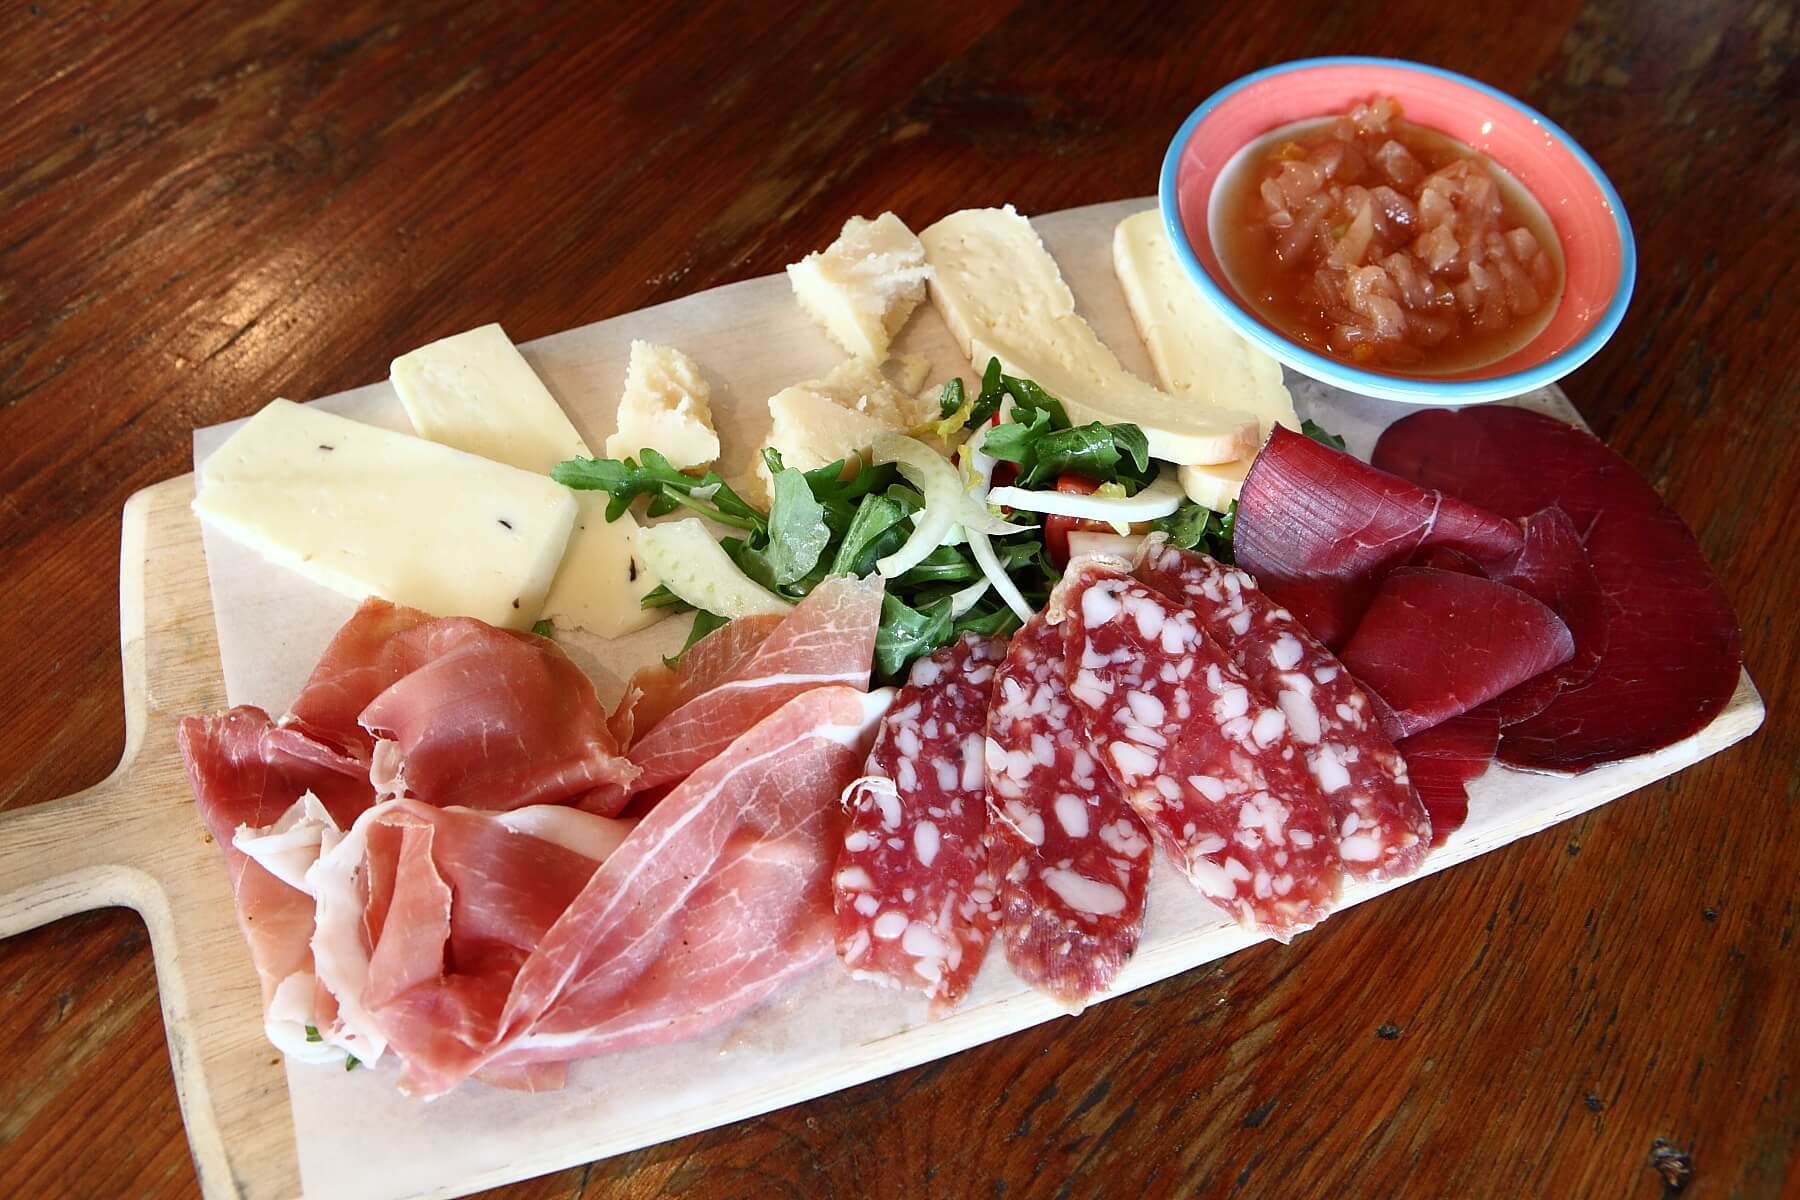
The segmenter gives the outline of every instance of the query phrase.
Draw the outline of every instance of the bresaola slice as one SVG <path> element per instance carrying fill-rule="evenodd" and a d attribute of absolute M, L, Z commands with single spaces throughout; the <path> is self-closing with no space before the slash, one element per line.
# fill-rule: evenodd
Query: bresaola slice
<path fill-rule="evenodd" d="M 985 731 L 996 670 L 1007 652 L 1004 642 L 970 633 L 913 664 L 908 680 L 886 715 L 862 776 L 843 793 L 849 819 L 833 880 L 839 956 L 855 976 L 922 992 L 930 999 L 934 1016 L 950 1011 L 974 981 L 999 918 L 985 840 L 988 822 L 984 787 Z"/>
<path fill-rule="evenodd" d="M 1493 760 L 1500 733 L 1500 721 L 1492 705 L 1450 719 L 1430 729 L 1398 742 L 1397 747 L 1406 760 L 1410 777 L 1431 819 L 1432 846 L 1438 846 L 1466 821 L 1468 808 L 1467 784 L 1484 773 Z"/>
<path fill-rule="evenodd" d="M 1590 678 L 1566 687 L 1541 712 L 1506 729 L 1497 756 L 1508 765 L 1537 770 L 1574 771 L 1650 752 L 1694 734 L 1718 715 L 1736 688 L 1741 668 L 1741 634 L 1728 599 L 1685 524 L 1625 461 L 1589 434 L 1543 414 L 1503 405 L 1417 412 L 1390 426 L 1375 446 L 1374 465 L 1430 488 L 1440 488 L 1504 516 L 1521 517 L 1552 505 L 1563 510 L 1579 532 L 1605 607 L 1606 641 Z"/>
<path fill-rule="evenodd" d="M 1523 541 L 1519 525 L 1451 496 L 1409 483 L 1305 436 L 1278 426 L 1256 459 L 1242 488 L 1235 522 L 1234 551 L 1237 564 L 1250 572 L 1271 597 L 1295 614 L 1325 645 L 1336 650 L 1348 639 L 1385 574 L 1428 546 L 1454 550 L 1486 571 L 1502 570 L 1516 559 Z"/>
<path fill-rule="evenodd" d="M 1206 897 L 1240 922 L 1284 941 L 1328 916 L 1341 887 L 1342 873 L 1331 815 L 1281 709 L 1263 697 L 1235 663 L 1203 633 L 1193 612 L 1100 559 L 1075 562 L 1052 596 L 1048 613 L 1062 628 L 1070 695 L 1085 714 L 1095 751 L 1161 845 Z"/>
<path fill-rule="evenodd" d="M 1003 943 L 1009 964 L 1020 978 L 1076 1012 L 1111 985 L 1140 942 L 1152 856 L 1149 834 L 1091 748 L 1083 716 L 1068 695 L 1062 633 L 1039 612 L 1014 636 L 996 680 L 987 724 L 986 779 L 990 818 L 987 837 L 990 868 L 998 881 Z"/>
<path fill-rule="evenodd" d="M 1521 522 L 1524 540 L 1518 560 L 1498 579 L 1536 598 L 1557 613 L 1571 633 L 1574 651 L 1566 663 L 1520 684 L 1483 706 L 1504 728 L 1542 712 L 1560 691 L 1587 682 L 1596 668 L 1606 647 L 1608 623 L 1603 597 L 1571 520 L 1558 508 L 1549 508 L 1529 515 Z"/>
<path fill-rule="evenodd" d="M 1250 575 L 1207 556 L 1173 547 L 1160 535 L 1152 534 L 1140 552 L 1133 575 L 1164 594 L 1189 606 L 1205 629 L 1263 695 L 1279 705 L 1312 775 L 1327 800 L 1338 832 L 1338 850 L 1346 872 L 1355 878 L 1397 878 L 1411 873 L 1423 861 L 1433 830 L 1419 797 L 1409 782 L 1406 764 L 1381 726 L 1374 703 L 1340 662 L 1295 618 L 1261 591 Z"/>
<path fill-rule="evenodd" d="M 1571 659 L 1575 646 L 1567 628 L 1551 609 L 1517 588 L 1473 575 L 1422 567 L 1400 567 L 1386 576 L 1340 656 L 1343 663 L 1365 684 L 1379 693 L 1392 709 L 1403 737 L 1414 734 L 1475 708 Z"/>

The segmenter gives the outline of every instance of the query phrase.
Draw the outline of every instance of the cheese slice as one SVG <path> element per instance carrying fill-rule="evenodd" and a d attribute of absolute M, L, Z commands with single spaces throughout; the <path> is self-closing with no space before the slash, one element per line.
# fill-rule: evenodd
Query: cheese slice
<path fill-rule="evenodd" d="M 1134 322 L 1147 349 L 1161 387 L 1178 400 L 1199 409 L 1209 407 L 1251 413 L 1259 422 L 1259 447 L 1278 423 L 1299 432 L 1300 422 L 1277 360 L 1251 345 L 1223 319 L 1179 266 L 1159 212 L 1151 210 L 1127 218 L 1116 227 L 1113 247 L 1115 271 Z M 1179 476 L 1185 491 L 1195 502 L 1222 512 L 1236 499 L 1252 459 L 1246 458 L 1231 463 L 1183 466 Z"/>
<path fill-rule="evenodd" d="M 452 448 L 277 399 L 238 430 L 201 466 L 195 511 L 211 525 L 285 568 L 356 599 L 374 595 L 442 616 L 465 615 L 510 628 L 526 628 L 536 619 L 567 544 L 578 506 L 571 492 L 545 477 Z"/>
<path fill-rule="evenodd" d="M 430 343 L 394 361 L 390 375 L 415 428 L 424 438 L 546 478 L 552 466 L 571 457 L 592 457 L 589 448 L 552 395 L 497 323 Z M 603 517 L 607 497 L 602 493 L 568 493 L 577 509 L 566 555 L 542 606 L 543 617 L 561 626 L 582 628 L 612 638 L 644 627 L 667 615 L 667 609 L 643 609 L 639 602 L 658 582 L 635 556 L 636 522 L 628 511 L 611 523 Z"/>
<path fill-rule="evenodd" d="M 925 280 L 931 275 L 920 240 L 895 214 L 886 211 L 873 221 L 853 215 L 830 247 L 786 268 L 799 305 L 849 354 L 879 362 L 885 359 L 892 339 L 924 297 Z"/>
<path fill-rule="evenodd" d="M 906 432 L 938 416 L 935 401 L 917 394 L 930 368 L 924 356 L 908 355 L 895 359 L 886 374 L 870 360 L 853 358 L 845 361 L 823 378 L 783 389 L 769 400 L 772 429 L 768 444 L 780 452 L 785 465 L 809 471 L 841 459 L 847 460 L 868 451 L 875 434 L 884 430 Z M 759 468 L 766 484 L 767 471 Z"/>
<path fill-rule="evenodd" d="M 608 438 L 605 449 L 608 458 L 638 457 L 645 448 L 654 449 L 679 470 L 709 467 L 718 459 L 720 446 L 710 411 L 710 389 L 694 360 L 676 349 L 635 340 L 631 344 L 625 387 L 618 407 L 618 431 Z"/>
<path fill-rule="evenodd" d="M 949 215 L 920 234 L 932 272 L 930 296 L 978 375 L 990 358 L 998 358 L 1008 374 L 1032 379 L 1062 401 L 1073 422 L 1135 423 L 1144 431 L 1153 456 L 1180 465 L 1231 461 L 1255 453 L 1258 435 L 1257 419 L 1249 413 L 1212 407 L 1195 410 L 1128 372 L 1081 316 L 1055 262 L 1027 220 L 1011 208 L 963 210 Z"/>

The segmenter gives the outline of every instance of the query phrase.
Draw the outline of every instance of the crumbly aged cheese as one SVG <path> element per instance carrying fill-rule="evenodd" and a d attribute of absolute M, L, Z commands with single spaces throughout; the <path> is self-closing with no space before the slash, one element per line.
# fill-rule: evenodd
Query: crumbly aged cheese
<path fill-rule="evenodd" d="M 638 457 L 644 448 L 655 449 L 680 471 L 711 466 L 719 456 L 719 439 L 712 422 L 709 387 L 694 360 L 676 349 L 636 340 L 632 341 L 624 391 L 619 404 L 617 431 L 607 439 L 605 450 L 608 458 Z"/>
<path fill-rule="evenodd" d="M 214 527 L 300 575 L 352 597 L 378 596 L 439 615 L 467 615 L 504 627 L 523 628 L 535 621 L 564 552 L 579 507 L 569 491 L 548 478 L 445 446 L 277 399 L 232 435 L 201 467 L 195 510 Z"/>
<path fill-rule="evenodd" d="M 855 215 L 846 222 L 839 237 L 823 252 L 815 252 L 786 268 L 798 302 L 848 354 L 879 362 L 885 359 L 892 339 L 922 299 L 929 270 L 919 238 L 893 213 L 885 212 L 872 221 Z"/>
<path fill-rule="evenodd" d="M 491 324 L 429 344 L 395 360 L 390 375 L 415 428 L 424 438 L 541 476 L 563 459 L 592 456 L 589 448 L 554 398 L 498 324 Z M 572 493 L 578 511 L 562 563 L 542 607 L 542 615 L 555 623 L 613 637 L 645 627 L 667 614 L 667 609 L 642 609 L 639 601 L 657 582 L 636 558 L 634 538 L 638 525 L 628 512 L 612 523 L 604 519 L 604 493 Z"/>
<path fill-rule="evenodd" d="M 946 217 L 920 234 L 933 275 L 929 287 L 932 299 L 978 374 L 990 358 L 998 358 L 1008 373 L 1034 380 L 1062 401 L 1073 421 L 1131 422 L 1144 429 L 1152 455 L 1177 464 L 1228 462 L 1254 453 L 1259 429 L 1251 414 L 1210 407 L 1196 411 L 1127 371 L 1075 309 L 1074 299 L 1055 262 L 1027 220 L 1010 206 L 1000 209 L 961 210 Z"/>
<path fill-rule="evenodd" d="M 1186 404 L 1247 412 L 1258 419 L 1260 445 L 1278 423 L 1298 431 L 1300 423 L 1277 360 L 1256 348 L 1230 327 L 1181 270 L 1158 211 L 1150 210 L 1123 220 L 1114 231 L 1114 266 L 1132 318 L 1147 349 L 1162 389 Z M 1195 502 L 1222 512 L 1236 498 L 1250 466 L 1249 457 L 1229 463 L 1185 466 L 1179 474 L 1185 491 Z"/>
<path fill-rule="evenodd" d="M 822 379 L 787 387 L 769 400 L 772 429 L 768 444 L 779 451 L 786 466 L 809 470 L 867 452 L 875 434 L 883 430 L 906 432 L 938 416 L 935 403 L 917 394 L 930 367 L 923 356 L 909 355 L 895 359 L 886 374 L 868 359 L 849 358 Z"/>

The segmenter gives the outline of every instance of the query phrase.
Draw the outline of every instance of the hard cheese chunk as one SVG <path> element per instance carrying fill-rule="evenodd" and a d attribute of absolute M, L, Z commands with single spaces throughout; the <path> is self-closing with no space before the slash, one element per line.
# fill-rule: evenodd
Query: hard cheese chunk
<path fill-rule="evenodd" d="M 712 422 L 709 387 L 694 361 L 676 349 L 635 340 L 631 344 L 625 387 L 618 409 L 618 430 L 605 443 L 608 458 L 638 457 L 645 448 L 654 449 L 679 470 L 711 466 L 719 457 L 719 439 Z"/>
<path fill-rule="evenodd" d="M 886 357 L 891 341 L 924 296 L 925 280 L 931 275 L 920 240 L 898 217 L 887 211 L 872 221 L 858 216 L 850 217 L 838 238 L 825 251 L 815 252 L 786 268 L 798 302 L 847 353 L 879 362 Z"/>
<path fill-rule="evenodd" d="M 1116 228 L 1113 248 L 1115 271 L 1134 322 L 1146 346 L 1161 387 L 1178 400 L 1199 410 L 1208 408 L 1250 413 L 1259 421 L 1258 446 L 1278 423 L 1298 431 L 1301 426 L 1277 361 L 1248 342 L 1226 323 L 1180 268 L 1158 211 L 1150 210 L 1123 220 Z M 1229 463 L 1184 466 L 1179 477 L 1191 500 L 1221 511 L 1236 499 L 1252 459 L 1247 457 Z"/>
<path fill-rule="evenodd" d="M 592 457 L 588 447 L 557 402 L 497 323 L 429 344 L 394 361 L 390 375 L 416 430 L 425 438 L 547 478 L 550 468 L 568 457 Z M 544 618 L 612 638 L 642 628 L 666 615 L 666 609 L 642 610 L 639 601 L 657 582 L 635 558 L 636 523 L 628 512 L 612 523 L 604 520 L 605 496 L 600 493 L 572 494 L 577 511 L 566 554 L 541 608 Z"/>
<path fill-rule="evenodd" d="M 577 504 L 569 491 L 547 478 L 451 448 L 277 399 L 231 436 L 201 467 L 195 509 L 208 523 L 288 569 L 356 599 L 372 594 L 441 616 L 470 615 L 501 627 L 524 628 L 536 620 L 576 519 Z"/>
<path fill-rule="evenodd" d="M 992 357 L 1010 374 L 1032 379 L 1061 400 L 1074 422 L 1132 423 L 1142 427 L 1154 456 L 1177 464 L 1224 463 L 1252 454 L 1257 446 L 1258 422 L 1250 413 L 1208 406 L 1197 410 L 1129 373 L 1075 309 L 1074 299 L 1055 262 L 1027 220 L 1009 207 L 960 211 L 946 217 L 920 234 L 932 272 L 930 296 L 978 374 Z"/>
<path fill-rule="evenodd" d="M 911 355 L 898 357 L 887 374 L 868 359 L 848 359 L 822 379 L 787 387 L 769 399 L 772 428 L 769 444 L 780 452 L 785 466 L 808 470 L 866 453 L 876 433 L 885 430 L 905 432 L 937 416 L 936 405 L 917 395 L 930 366 L 925 358 Z"/>

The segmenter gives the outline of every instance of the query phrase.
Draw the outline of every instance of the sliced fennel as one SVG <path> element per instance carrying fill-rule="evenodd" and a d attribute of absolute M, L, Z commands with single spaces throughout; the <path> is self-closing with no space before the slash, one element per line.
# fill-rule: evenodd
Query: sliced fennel
<path fill-rule="evenodd" d="M 696 608 L 730 619 L 753 614 L 786 614 L 794 605 L 755 583 L 730 558 L 699 518 L 690 518 L 638 529 L 635 544 L 640 558 L 670 592 Z"/>
<path fill-rule="evenodd" d="M 1175 513 L 1185 496 L 1175 475 L 1163 469 L 1154 481 L 1130 498 L 1075 494 L 1049 490 L 1031 490 L 1015 487 L 994 488 L 988 494 L 989 501 L 995 505 L 1025 511 L 1100 521 L 1115 525 L 1153 520 Z"/>
<path fill-rule="evenodd" d="M 919 491 L 926 503 L 914 517 L 914 532 L 898 550 L 877 562 L 877 571 L 885 578 L 895 578 L 918 564 L 940 545 L 945 545 L 959 527 L 973 545 L 977 536 L 1022 532 L 1030 527 L 1009 523 L 991 513 L 981 497 L 967 490 L 956 468 L 947 459 L 916 439 L 885 431 L 875 436 L 871 450 L 874 463 L 895 463 L 903 477 Z"/>
<path fill-rule="evenodd" d="M 984 578 L 950 595 L 950 614 L 952 618 L 960 618 L 968 613 L 979 600 L 984 596 L 991 585 L 991 581 Z"/>
<path fill-rule="evenodd" d="M 968 543 L 977 564 L 997 594 L 1022 621 L 1029 621 L 1035 612 L 1005 570 L 985 533 L 971 531 L 968 536 Z M 983 425 L 965 445 L 963 461 L 968 472 L 973 475 L 972 487 L 978 493 L 992 496 L 989 487 L 997 461 L 983 452 L 983 446 L 990 426 Z M 1012 401 L 1009 395 L 1002 400 L 1001 416 L 1003 421 Z"/>

